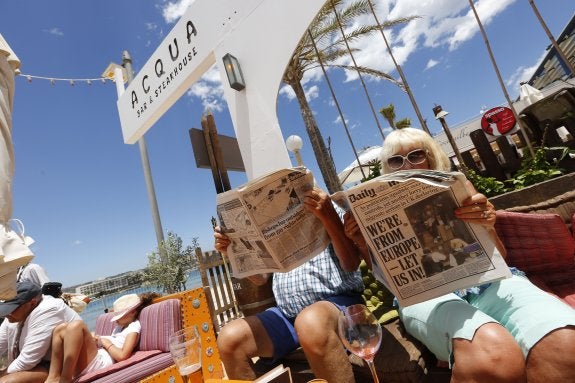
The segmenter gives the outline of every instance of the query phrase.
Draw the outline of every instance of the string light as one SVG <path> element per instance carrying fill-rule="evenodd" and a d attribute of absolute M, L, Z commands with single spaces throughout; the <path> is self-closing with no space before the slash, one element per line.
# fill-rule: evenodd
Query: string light
<path fill-rule="evenodd" d="M 32 79 L 44 80 L 49 81 L 51 85 L 55 85 L 57 81 L 58 82 L 65 82 L 69 83 L 69 85 L 73 86 L 77 83 L 85 83 L 90 86 L 95 81 L 100 81 L 105 84 L 107 79 L 113 82 L 113 79 L 103 77 L 91 78 L 68 78 L 46 77 L 20 73 L 16 75 L 26 78 L 27 82 L 32 83 Z"/>

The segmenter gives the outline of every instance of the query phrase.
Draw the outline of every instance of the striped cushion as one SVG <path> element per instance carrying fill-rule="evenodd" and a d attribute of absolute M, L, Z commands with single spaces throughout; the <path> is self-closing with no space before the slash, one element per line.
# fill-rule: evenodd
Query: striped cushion
<path fill-rule="evenodd" d="M 134 383 L 139 382 L 143 379 L 160 371 L 174 364 L 173 360 L 170 353 L 163 353 L 153 356 L 138 363 L 92 381 L 92 383 Z"/>
<path fill-rule="evenodd" d="M 90 382 L 106 375 L 110 375 L 117 371 L 123 370 L 130 366 L 134 365 L 138 363 L 137 369 L 139 369 L 145 364 L 138 364 L 144 361 L 154 356 L 161 354 L 162 351 L 156 350 L 154 351 L 138 351 L 129 358 L 123 361 L 117 362 L 106 368 L 100 369 L 84 375 L 77 379 L 74 383 L 85 383 Z"/>
<path fill-rule="evenodd" d="M 141 337 L 139 346 L 139 350 L 145 351 L 154 350 L 160 350 L 165 352 L 169 352 L 169 348 L 168 341 L 171 334 L 181 329 L 181 320 L 180 301 L 177 299 L 167 299 L 167 300 L 151 305 L 143 309 L 139 317 L 141 325 Z"/>
<path fill-rule="evenodd" d="M 111 335 L 113 330 L 117 323 L 112 322 L 111 319 L 115 314 L 112 312 L 108 313 L 105 313 L 98 316 L 96 320 L 95 333 L 99 335 Z"/>

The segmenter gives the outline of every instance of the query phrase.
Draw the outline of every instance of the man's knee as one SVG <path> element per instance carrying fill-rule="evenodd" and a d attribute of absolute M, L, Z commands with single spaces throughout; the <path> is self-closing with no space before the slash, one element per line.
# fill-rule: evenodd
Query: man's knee
<path fill-rule="evenodd" d="M 332 341 L 337 337 L 337 322 L 339 311 L 331 302 L 318 302 L 305 308 L 296 318 L 294 326 L 301 345 L 307 352 L 317 352 L 321 353 L 327 346 Z"/>
<path fill-rule="evenodd" d="M 245 327 L 242 322 L 242 318 L 231 322 L 225 325 L 221 330 L 218 336 L 217 341 L 218 348 L 221 353 L 230 353 L 237 349 L 243 342 L 247 336 L 245 332 Z"/>
<path fill-rule="evenodd" d="M 308 306 L 297 315 L 294 326 L 298 334 L 310 334 L 323 333 L 327 330 L 335 327 L 337 323 L 337 317 L 339 314 L 339 309 L 331 303 L 326 301 L 321 301 Z"/>

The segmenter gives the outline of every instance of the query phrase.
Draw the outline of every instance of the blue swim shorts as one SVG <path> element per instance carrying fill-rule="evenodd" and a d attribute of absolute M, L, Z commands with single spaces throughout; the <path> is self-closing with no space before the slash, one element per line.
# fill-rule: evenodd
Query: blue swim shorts
<path fill-rule="evenodd" d="M 256 314 L 262 323 L 268 334 L 274 346 L 274 354 L 273 358 L 261 358 L 264 363 L 273 364 L 286 355 L 299 347 L 299 340 L 296 334 L 294 326 L 295 318 L 287 318 L 278 307 L 271 307 L 262 312 Z M 364 302 L 361 295 L 339 295 L 326 298 L 323 301 L 328 301 L 334 304 L 341 310 L 348 306 Z"/>

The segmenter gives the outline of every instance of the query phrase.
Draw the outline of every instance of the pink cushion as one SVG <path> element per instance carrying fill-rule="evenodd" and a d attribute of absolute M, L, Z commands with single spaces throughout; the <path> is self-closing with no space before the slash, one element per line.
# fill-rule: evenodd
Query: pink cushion
<path fill-rule="evenodd" d="M 575 241 L 564 222 L 558 214 L 536 214 L 509 212 L 501 210 L 497 212 L 495 228 L 507 250 L 507 263 L 511 266 L 515 266 L 528 274 L 533 273 L 549 273 L 561 271 L 574 266 L 575 246 Z"/>
<path fill-rule="evenodd" d="M 94 383 L 137 383 L 175 364 L 174 363 L 171 357 L 170 353 L 163 353 L 151 357 L 139 363 L 107 375 L 103 376 L 92 381 Z M 169 377 L 163 376 L 165 378 L 169 381 Z"/>
<path fill-rule="evenodd" d="M 142 327 L 139 349 L 143 351 L 150 350 L 160 350 L 165 352 L 169 352 L 169 348 L 168 341 L 171 334 L 181 329 L 181 322 L 180 299 L 167 299 L 167 300 L 151 305 L 143 309 L 140 314 L 139 319 Z"/>
<path fill-rule="evenodd" d="M 115 314 L 112 312 L 108 313 L 105 313 L 98 316 L 96 320 L 95 333 L 99 335 L 111 335 L 113 330 L 117 323 L 112 322 L 111 319 Z"/>
<path fill-rule="evenodd" d="M 129 358 L 123 361 L 115 363 L 107 368 L 102 369 L 94 371 L 88 374 L 82 376 L 75 381 L 75 383 L 86 383 L 106 375 L 111 374 L 117 371 L 122 370 L 137 363 L 141 362 L 156 355 L 163 353 L 157 349 L 152 351 L 138 351 Z"/>

